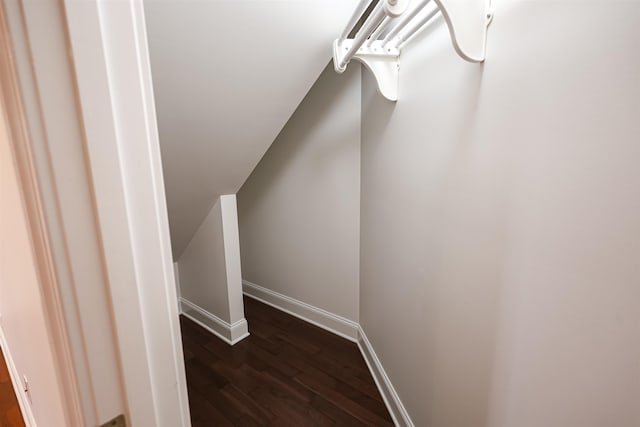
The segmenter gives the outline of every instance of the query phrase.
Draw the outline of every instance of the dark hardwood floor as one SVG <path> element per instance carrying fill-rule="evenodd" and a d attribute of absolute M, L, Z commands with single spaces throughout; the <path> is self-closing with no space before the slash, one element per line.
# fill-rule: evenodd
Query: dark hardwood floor
<path fill-rule="evenodd" d="M 24 427 L 25 425 L 21 414 L 20 409 L 9 374 L 2 350 L 0 348 L 0 427 Z"/>
<path fill-rule="evenodd" d="M 245 315 L 249 324 L 250 336 L 234 346 L 230 346 L 187 318 L 181 317 L 184 353 L 192 422 L 194 427 L 203 426 L 393 426 L 392 421 L 356 344 L 249 298 L 245 298 Z"/>

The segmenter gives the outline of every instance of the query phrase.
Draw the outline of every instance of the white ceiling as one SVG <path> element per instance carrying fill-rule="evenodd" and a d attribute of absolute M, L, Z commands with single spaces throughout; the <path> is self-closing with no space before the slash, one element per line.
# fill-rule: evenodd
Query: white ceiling
<path fill-rule="evenodd" d="M 148 35 L 174 258 L 178 258 L 218 196 L 237 192 L 331 58 L 332 41 L 346 24 L 357 0 L 145 0 L 145 11 Z"/>

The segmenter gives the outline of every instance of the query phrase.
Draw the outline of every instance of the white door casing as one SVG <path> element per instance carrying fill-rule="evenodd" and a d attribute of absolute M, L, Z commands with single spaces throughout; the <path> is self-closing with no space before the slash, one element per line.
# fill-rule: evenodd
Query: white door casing
<path fill-rule="evenodd" d="M 40 188 L 42 211 L 50 246 L 52 267 L 59 286 L 58 297 L 68 337 L 53 336 L 69 349 L 67 369 L 72 369 L 75 377 L 68 385 L 78 395 L 77 416 L 83 418 L 85 426 L 101 424 L 121 413 L 126 413 L 129 426 L 190 426 L 169 235 L 146 40 L 142 2 L 45 1 L 39 2 L 7 0 L 4 5 L 18 77 L 37 184 Z"/>

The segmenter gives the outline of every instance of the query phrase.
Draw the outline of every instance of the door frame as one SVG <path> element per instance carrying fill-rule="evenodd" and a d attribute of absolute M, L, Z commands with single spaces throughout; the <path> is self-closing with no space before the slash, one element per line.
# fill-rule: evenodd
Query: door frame
<path fill-rule="evenodd" d="M 3 52 L 12 59 L 0 72 L 2 86 L 10 89 L 13 106 L 9 126 L 13 136 L 21 135 L 14 148 L 29 214 L 50 333 L 68 404 L 66 411 L 74 425 L 99 425 L 124 412 L 129 425 L 190 426 L 185 374 L 162 171 L 142 0 L 123 2 L 60 0 L 3 0 L 2 26 L 8 40 Z"/>

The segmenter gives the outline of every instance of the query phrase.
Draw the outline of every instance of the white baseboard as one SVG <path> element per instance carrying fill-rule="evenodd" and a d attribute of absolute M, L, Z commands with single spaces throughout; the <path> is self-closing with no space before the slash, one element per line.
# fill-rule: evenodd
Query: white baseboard
<path fill-rule="evenodd" d="M 33 413 L 27 397 L 22 389 L 22 380 L 15 364 L 2 329 L 0 326 L 0 346 L 2 349 L 9 373 L 15 394 L 17 398 L 24 422 L 27 427 L 37 427 Z"/>
<path fill-rule="evenodd" d="M 394 422 L 395 425 L 401 427 L 415 427 L 410 417 L 393 386 L 364 331 L 359 325 L 358 332 L 358 339 L 357 343 L 364 358 Z"/>
<path fill-rule="evenodd" d="M 243 291 L 246 296 L 257 300 L 322 328 L 351 341 L 356 342 L 370 371 L 396 426 L 401 427 L 414 427 L 413 423 L 373 349 L 366 335 L 359 324 L 329 312 L 247 281 L 243 279 Z"/>
<path fill-rule="evenodd" d="M 249 335 L 247 322 L 245 318 L 231 324 L 221 319 L 190 301 L 180 297 L 181 314 L 190 319 L 231 345 L 234 345 Z"/>
<path fill-rule="evenodd" d="M 358 336 L 358 324 L 352 321 L 324 310 L 295 299 L 257 285 L 243 279 L 243 294 L 308 322 L 353 342 L 357 342 Z"/>

